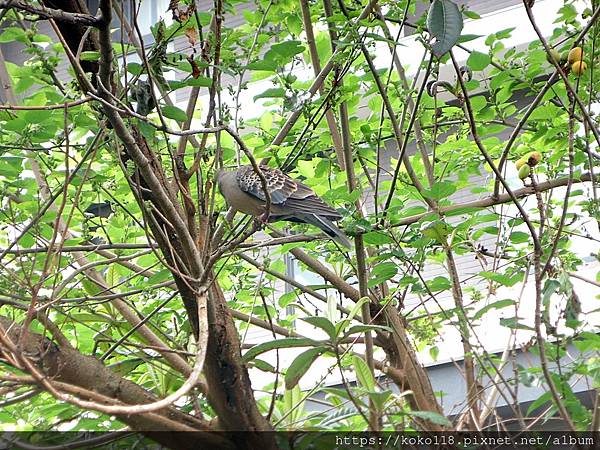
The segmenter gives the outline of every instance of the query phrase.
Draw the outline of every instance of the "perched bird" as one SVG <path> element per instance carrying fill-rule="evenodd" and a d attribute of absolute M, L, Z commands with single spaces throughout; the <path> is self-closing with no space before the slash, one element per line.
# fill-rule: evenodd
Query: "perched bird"
<path fill-rule="evenodd" d="M 102 203 L 92 203 L 85 209 L 84 214 L 89 217 L 95 217 L 108 218 L 114 211 L 112 205 L 109 201 L 106 201 Z"/>
<path fill-rule="evenodd" d="M 219 189 L 229 205 L 236 210 L 253 216 L 267 222 L 285 221 L 310 224 L 319 228 L 339 243 L 347 247 L 351 246 L 347 236 L 332 222 L 343 218 L 338 212 L 320 199 L 309 187 L 290 177 L 278 169 L 259 166 L 267 182 L 267 188 L 271 202 L 269 216 L 265 217 L 265 210 L 266 198 L 260 178 L 251 165 L 244 165 L 236 170 L 230 171 L 221 170 L 218 175 Z"/>
<path fill-rule="evenodd" d="M 92 203 L 83 211 L 86 218 L 86 222 L 88 223 L 89 231 L 92 233 L 96 232 L 101 227 L 105 232 L 102 219 L 107 219 L 115 212 L 113 208 L 112 203 L 108 201 L 105 201 L 101 203 Z M 92 236 L 89 240 L 92 244 L 99 245 L 106 243 L 106 240 L 100 236 Z M 99 219 L 99 223 L 95 219 Z"/>

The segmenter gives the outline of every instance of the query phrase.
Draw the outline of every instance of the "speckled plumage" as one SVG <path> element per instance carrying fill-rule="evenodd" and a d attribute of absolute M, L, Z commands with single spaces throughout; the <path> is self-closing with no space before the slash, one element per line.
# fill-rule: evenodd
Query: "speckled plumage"
<path fill-rule="evenodd" d="M 278 169 L 261 166 L 261 171 L 265 178 L 271 202 L 270 214 L 267 220 L 273 222 L 282 220 L 312 224 L 323 230 L 327 234 L 346 246 L 350 245 L 346 235 L 331 222 L 343 218 L 338 212 L 320 199 L 309 187 L 290 177 Z M 266 198 L 260 178 L 251 165 L 245 165 L 234 171 L 220 171 L 218 178 L 219 187 L 228 204 L 236 210 L 258 217 L 265 213 Z"/>

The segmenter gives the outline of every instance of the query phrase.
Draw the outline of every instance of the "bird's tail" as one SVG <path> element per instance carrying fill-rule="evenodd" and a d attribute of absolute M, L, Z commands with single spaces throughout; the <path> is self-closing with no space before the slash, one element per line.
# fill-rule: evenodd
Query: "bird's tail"
<path fill-rule="evenodd" d="M 301 214 L 301 218 L 304 222 L 315 226 L 319 228 L 341 245 L 348 248 L 352 247 L 351 243 L 345 234 L 331 221 L 325 217 L 314 214 L 306 213 Z"/>

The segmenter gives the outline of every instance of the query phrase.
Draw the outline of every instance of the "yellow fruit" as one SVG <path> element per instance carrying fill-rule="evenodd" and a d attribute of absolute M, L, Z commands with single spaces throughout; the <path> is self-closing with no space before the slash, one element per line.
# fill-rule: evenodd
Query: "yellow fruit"
<path fill-rule="evenodd" d="M 546 58 L 548 62 L 552 64 L 554 60 L 555 63 L 559 63 L 561 59 L 561 55 L 560 54 L 557 50 L 553 49 L 552 49 L 546 54 Z"/>
<path fill-rule="evenodd" d="M 521 180 L 523 180 L 529 176 L 531 172 L 531 169 L 529 165 L 523 165 L 519 170 L 518 175 Z"/>
<path fill-rule="evenodd" d="M 574 61 L 576 62 L 572 63 L 571 68 L 572 72 L 578 76 L 579 76 L 584 73 L 587 68 L 587 63 L 584 61 Z"/>
<path fill-rule="evenodd" d="M 516 161 L 515 165 L 517 169 L 518 170 L 528 162 L 524 159 L 518 159 L 520 160 Z"/>
<path fill-rule="evenodd" d="M 542 157 L 541 153 L 536 151 L 534 151 L 529 153 L 525 156 L 527 164 L 531 167 L 533 167 L 539 163 L 541 161 Z"/>
<path fill-rule="evenodd" d="M 569 64 L 574 64 L 574 63 L 582 60 L 583 58 L 583 51 L 581 47 L 574 47 L 569 51 L 568 56 L 568 60 Z"/>

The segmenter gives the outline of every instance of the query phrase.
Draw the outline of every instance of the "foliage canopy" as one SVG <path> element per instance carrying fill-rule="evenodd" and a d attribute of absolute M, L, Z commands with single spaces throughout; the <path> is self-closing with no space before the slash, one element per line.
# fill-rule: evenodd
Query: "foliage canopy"
<path fill-rule="evenodd" d="M 169 11 L 144 34 L 126 2 L 101 0 L 98 14 L 80 10 L 74 1 L 33 3 L 10 2 L 0 10 L 0 99 L 0 326 L 1 428 L 15 430 L 151 430 L 324 429 L 347 430 L 475 429 L 500 426 L 494 411 L 499 401 L 509 405 L 519 386 L 548 388 L 531 406 L 527 416 L 560 417 L 572 430 L 598 429 L 598 418 L 572 390 L 573 379 L 588 377 L 596 388 L 599 378 L 595 280 L 586 275 L 597 265 L 599 220 L 596 173 L 598 165 L 598 1 L 578 10 L 581 2 L 567 0 L 551 20 L 528 4 L 517 10 L 530 30 L 554 20 L 554 29 L 530 43 L 511 46 L 518 29 L 492 30 L 486 37 L 467 33 L 470 24 L 484 19 L 449 0 L 376 2 L 257 0 L 248 4 L 217 0 L 206 11 L 189 1 L 171 2 Z M 218 168 L 258 162 L 278 167 L 302 181 L 345 216 L 340 224 L 356 245 L 349 253 L 304 224 L 261 224 L 230 212 L 216 188 L 215 174 Z M 460 410 L 445 411 L 420 360 L 444 360 L 462 358 L 466 397 Z M 258 434 L 246 440 L 210 442 L 242 448 L 275 447 L 272 437 Z M 514 356 L 526 343 L 537 364 L 522 366 Z M 566 62 L 567 51 L 579 46 L 586 70 Z M 316 411 L 307 399 L 318 393 L 328 407 Z M 490 328 L 504 339 L 492 346 Z M 138 19 L 148 5 L 128 1 L 138 9 Z M 141 406 L 167 398 L 161 407 Z M 251 337 L 261 328 L 260 343 Z"/>

